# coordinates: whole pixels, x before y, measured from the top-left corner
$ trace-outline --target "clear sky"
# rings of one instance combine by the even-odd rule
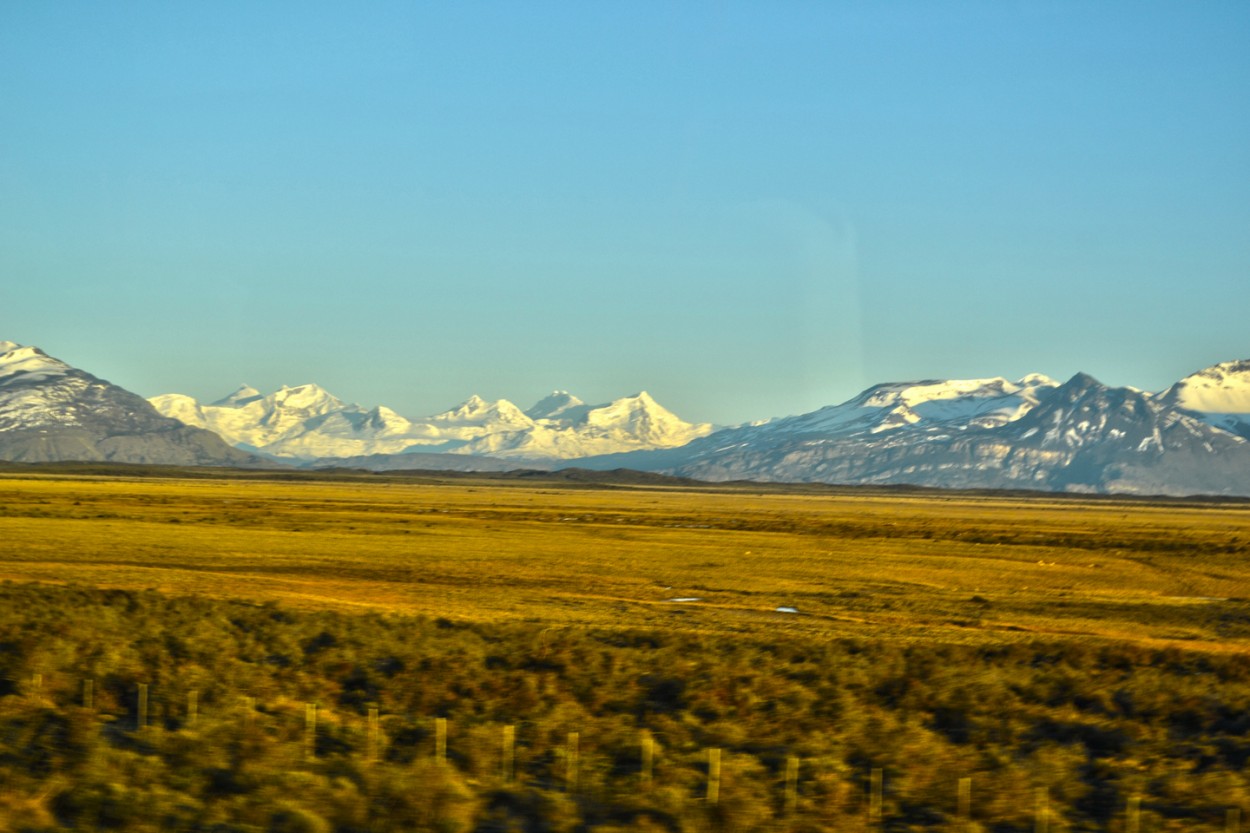
[[[685,418],[726,423],[801,412],[842,401],[875,381],[1088,372],[1108,383],[1156,389],[1213,362],[1250,357],[1250,2],[1197,2],[411,2],[48,2],[0,3],[0,338],[30,344],[144,395],[177,392],[214,400],[246,381],[264,390],[314,381],[347,400],[419,416],[445,410],[474,393],[527,406],[556,387],[599,402],[645,389]]]

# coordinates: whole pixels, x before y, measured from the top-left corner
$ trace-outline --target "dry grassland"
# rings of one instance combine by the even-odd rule
[[[856,636],[981,641],[1071,635],[1225,651],[1250,649],[1250,506],[841,491],[828,494],[681,488],[589,489],[483,480],[426,483],[380,478],[310,480],[117,478],[11,474],[0,477],[0,579],[132,588],[267,601],[308,608],[374,609],[480,621],[517,620],[557,624],[675,628],[723,633],[784,631],[802,637]]]

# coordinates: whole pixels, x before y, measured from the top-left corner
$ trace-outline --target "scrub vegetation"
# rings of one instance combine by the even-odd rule
[[[371,477],[124,477],[19,473],[0,478],[0,831],[583,831],[646,830],[1223,831],[1250,820],[1250,564],[1250,510],[1243,504],[1095,500],[859,490],[629,485],[586,487],[543,480]]]

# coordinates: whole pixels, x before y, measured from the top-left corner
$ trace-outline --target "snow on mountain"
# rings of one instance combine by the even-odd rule
[[[524,413],[534,420],[555,419],[574,420],[579,418],[582,413],[589,409],[584,402],[566,391],[558,390],[549,395],[538,402]]]
[[[220,407],[240,408],[262,398],[262,394],[256,389],[247,384],[243,384],[229,395],[210,404]]]
[[[1030,414],[995,435],[993,442],[1006,445],[1017,465],[1030,470],[1030,477],[1047,488],[1072,491],[1183,495],[1200,493],[1250,495],[1250,442],[1213,426],[1153,395],[1130,388],[1106,386],[1086,374],[1077,374]]]
[[[983,379],[906,381],[877,384],[840,405],[827,406],[809,413],[757,422],[722,430],[691,446],[700,459],[742,446],[758,448],[797,442],[830,442],[853,438],[890,445],[915,442],[921,435],[936,438],[956,436],[966,431],[1001,426],[1020,419],[1049,395],[1060,383],[1042,374],[1031,374],[1013,383],[1001,377]],[[656,459],[672,460],[670,455]]]
[[[180,394],[167,394],[150,398],[149,401],[158,412],[167,417],[176,419],[187,425],[208,430],[214,430],[209,423],[209,418],[204,409],[194,398]]]
[[[467,443],[459,452],[532,460],[570,459],[647,449],[675,448],[712,432],[711,424],[694,424],[686,422],[656,402],[646,391],[601,405],[589,406],[567,393],[559,392],[542,400],[528,411],[527,415],[545,413],[549,416],[532,420],[532,427],[523,431],[494,433]]]
[[[1187,376],[1159,395],[1162,401],[1197,414],[1208,424],[1250,439],[1250,359],[1221,363]]]
[[[45,381],[67,375],[72,369],[69,365],[48,356],[36,347],[26,347],[10,341],[0,341],[0,383],[12,380],[20,380],[26,384]]]
[[[181,465],[256,465],[257,459],[227,445],[214,434],[161,415],[143,398],[49,356],[38,348],[0,341],[0,459],[22,462],[103,461]]]
[[[429,422],[466,437],[479,428],[490,428],[489,434],[503,431],[522,431],[532,428],[535,422],[515,405],[507,400],[502,399],[489,402],[474,394],[466,401],[456,408],[429,418]]]
[[[294,387],[285,386],[265,396],[247,384],[210,405],[202,405],[189,396],[170,394],[153,397],[149,400],[162,414],[217,433],[233,446],[261,450],[274,457],[305,458],[399,452],[420,440],[410,436],[413,425],[393,411],[382,407],[367,409],[345,403],[318,385],[307,384]]]
[[[79,424],[79,415],[72,405],[74,390],[84,384],[68,381],[73,370],[69,365],[48,356],[37,348],[24,346],[4,340],[0,345],[0,431],[10,431],[54,425],[73,426]],[[51,381],[59,383],[54,386],[46,384]]]
[[[785,434],[814,434],[848,436],[860,433],[876,434],[907,428],[929,428],[944,426],[956,431],[1000,425],[1019,419],[1060,383],[1048,377],[1034,374],[1014,383],[1002,378],[888,383],[873,386],[847,402],[803,415],[767,422],[765,430]]]
[[[1128,388],[1111,388],[1082,373],[1060,385],[1045,377],[1027,377],[1013,384],[1000,379],[947,382],[898,383],[874,386],[845,404],[794,417],[721,431],[677,449],[605,456],[578,463],[593,468],[631,467],[707,480],[793,481],[856,484],[907,484],[953,488],[1018,488],[1080,492],[1250,495],[1250,441],[1210,425],[1159,397]]]
[[[489,401],[475,395],[451,410],[422,419],[408,420],[385,406],[369,409],[343,402],[316,385],[305,385],[264,395],[247,385],[209,406],[177,393],[153,397],[150,402],[163,414],[218,433],[233,445],[262,451],[276,457],[304,460],[391,455],[416,451],[492,456],[521,461],[557,460],[645,448],[674,447],[711,432],[711,426],[687,423],[658,404],[645,392],[600,406],[589,406],[567,392],[559,392],[540,401],[527,413],[505,399]]]

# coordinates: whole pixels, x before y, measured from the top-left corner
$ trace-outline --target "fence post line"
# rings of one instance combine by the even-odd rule
[[[514,766],[515,732],[515,724],[504,725],[502,732],[502,777],[505,784],[511,783],[513,779]]]
[[[793,816],[797,809],[797,787],[800,762],[799,757],[791,756],[787,758],[786,781],[786,790],[785,811],[787,816]]]
[[[90,678],[83,680],[83,707],[86,709],[94,709],[94,680]]]
[[[721,748],[708,748],[708,763],[707,800],[708,804],[714,806],[718,804],[719,800],[721,776]]]
[[[316,752],[315,745],[317,713],[317,705],[314,703],[306,703],[306,721],[304,745],[305,747],[305,760],[310,761],[315,759]]]
[[[436,761],[440,764],[445,763],[446,759],[447,737],[447,723],[446,718],[435,718],[435,755]]]
[[[189,728],[195,728],[198,721],[198,691],[190,691],[188,694],[188,714],[187,723]]]
[[[1044,787],[1038,787],[1035,793],[1035,833],[1049,833],[1049,816],[1050,814],[1048,789]]]

